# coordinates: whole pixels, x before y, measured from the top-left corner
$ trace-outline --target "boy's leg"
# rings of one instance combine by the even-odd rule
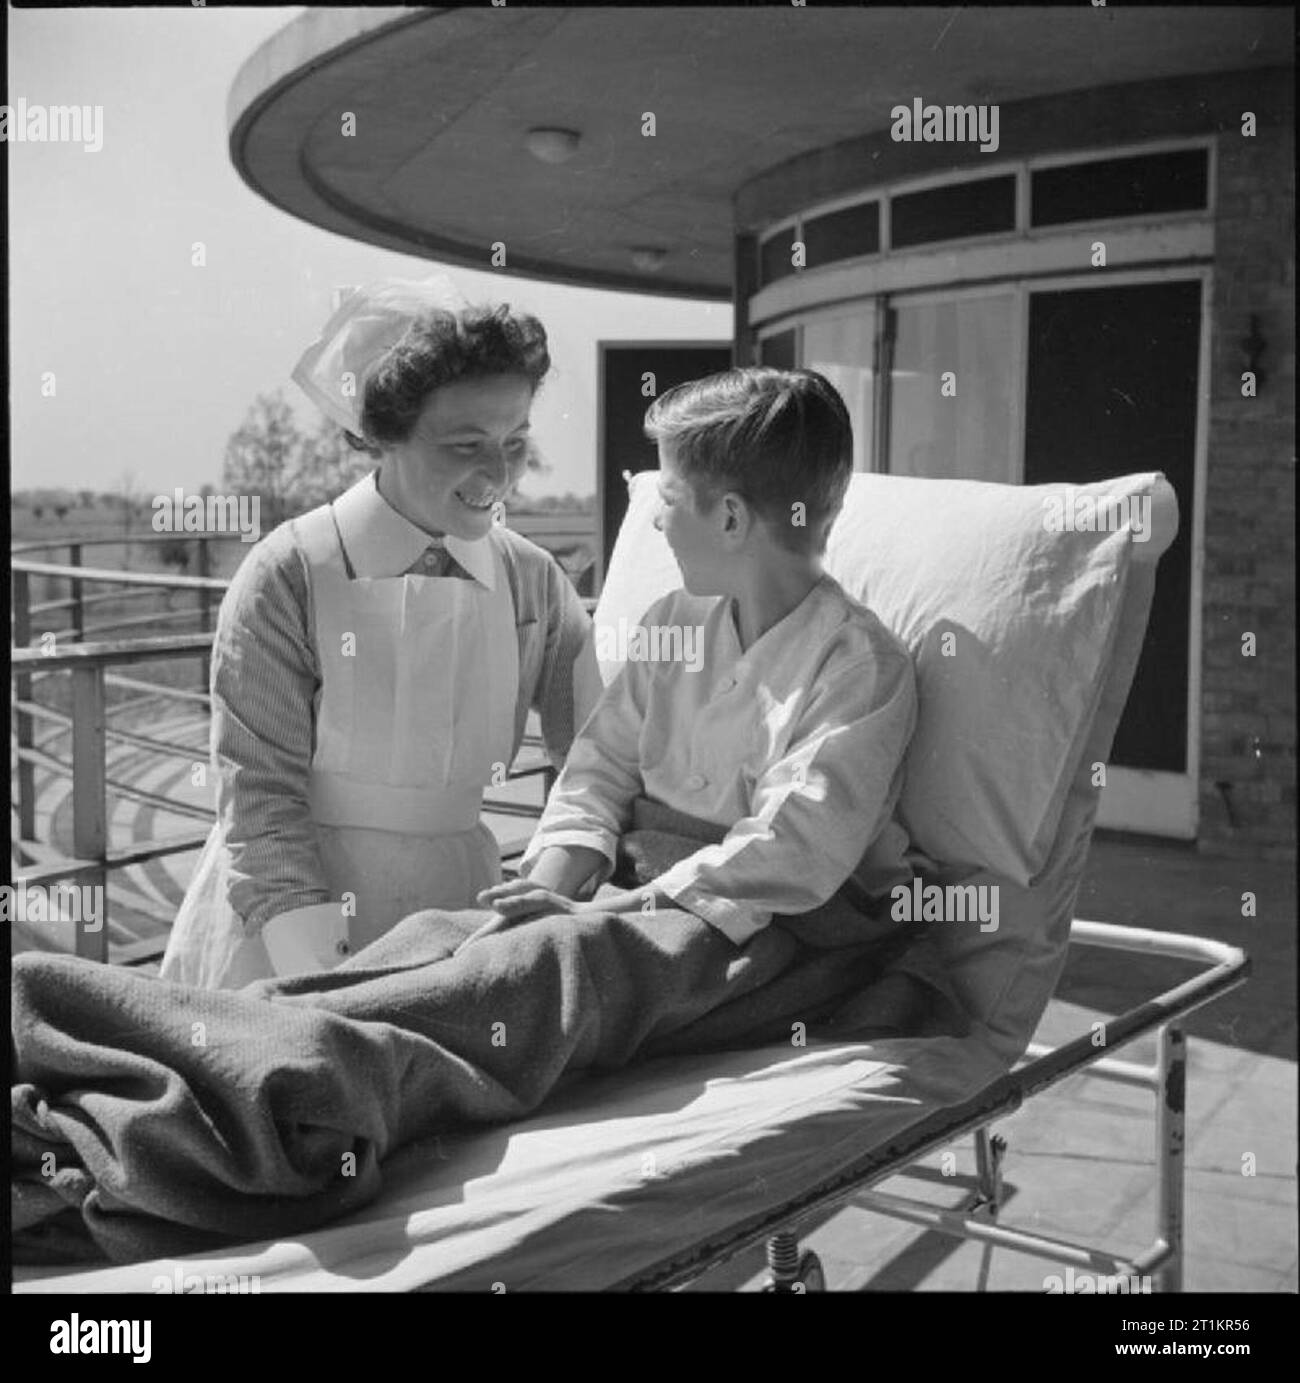
[[[796,1022],[809,1034],[850,996],[863,992],[912,941],[899,926],[862,914],[845,902],[802,918],[780,918],[739,948],[706,922],[683,910],[667,909],[651,914],[552,915],[488,935],[449,958],[430,963],[430,937],[465,936],[491,917],[491,913],[414,913],[380,940],[329,974],[261,982],[250,989],[275,1002],[311,1005],[354,1020],[390,1022],[430,1040],[457,1059],[440,1082],[438,1103],[454,1118],[513,1118],[536,1106],[565,1073],[591,1067],[616,1068],[635,1058],[788,1040]],[[498,1110],[483,1107],[488,1088],[503,1102]]]
[[[413,914],[377,943],[329,974],[260,982],[244,991],[280,1004],[305,1005],[357,1021],[394,1024],[435,1044],[450,1057],[439,1081],[441,1120],[516,1117],[537,1105],[567,1070],[621,1067],[648,1045],[696,1022],[722,1005],[755,995],[795,964],[805,948],[785,931],[770,927],[741,949],[690,912],[664,909],[652,915],[558,915],[537,919],[482,938],[451,957],[431,964],[407,959],[427,955],[427,930],[441,926],[439,913]],[[410,1127],[403,1138],[434,1130]]]
[[[211,1246],[214,1242],[299,1232],[365,1204],[379,1188],[381,1161],[400,1146],[457,1124],[501,1121],[528,1114],[568,1070],[623,1064],[652,1035],[704,1014],[724,996],[761,986],[798,946],[777,934],[742,951],[689,913],[664,912],[652,919],[551,917],[482,939],[448,959],[442,918],[417,914],[333,973],[254,983],[237,992],[198,990],[69,957],[22,956],[14,963],[14,1178],[45,1191],[49,1167],[61,1178],[25,1219],[34,1234],[61,1198],[81,1218],[103,1250],[121,1261]]]
[[[13,963],[15,1176],[40,1179],[52,1157],[69,1206],[78,1208],[101,1246],[120,1261],[224,1241],[298,1232],[364,1204],[379,1189],[379,1163],[399,1146],[453,1124],[516,1118],[533,1110],[567,1070],[619,1066],[653,1043],[668,1040],[722,1008],[753,1001],[759,1014],[778,977],[797,970],[806,951],[789,933],[770,927],[741,949],[691,914],[668,909],[653,916],[553,916],[481,939],[449,959],[421,913],[333,973],[256,983],[240,991],[203,991],[68,957],[21,956]]]

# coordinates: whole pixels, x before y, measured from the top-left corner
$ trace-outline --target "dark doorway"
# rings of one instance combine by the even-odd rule
[[[728,369],[732,362],[731,343],[601,343],[597,346],[601,407],[598,506],[601,522],[601,580],[607,568],[613,545],[627,508],[627,489],[622,472],[658,468],[657,449],[643,436],[643,419],[652,399],[678,384]]]
[[[1181,774],[1187,771],[1189,644],[1195,448],[1202,287],[1199,279],[1150,284],[1030,294],[1024,483],[1087,483],[1138,471],[1162,471],[1177,493],[1180,532],[1160,562],[1147,635],[1126,709],[1117,732],[1111,762],[1125,767]]]

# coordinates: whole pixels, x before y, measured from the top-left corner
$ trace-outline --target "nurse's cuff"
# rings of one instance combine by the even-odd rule
[[[348,919],[337,901],[298,908],[279,914],[263,926],[261,936],[277,976],[319,972],[333,968],[350,954]]]

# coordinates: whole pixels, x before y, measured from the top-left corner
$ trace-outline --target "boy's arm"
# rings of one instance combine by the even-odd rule
[[[628,663],[602,695],[582,733],[574,740],[566,764],[550,793],[539,824],[520,862],[520,876],[569,897],[594,876],[597,886],[613,871],[618,841],[630,818],[630,806],[643,789],[639,763],[640,736],[645,712],[645,665]]]
[[[857,659],[832,673],[819,688],[795,730],[785,755],[768,766],[754,788],[752,814],[734,825],[722,842],[700,849],[659,876],[651,886],[655,896],[697,914],[740,945],[769,923],[772,913],[801,914],[822,905],[844,883],[889,820],[901,792],[903,757],[916,723],[917,697],[913,667],[906,655]],[[639,909],[647,889],[628,894],[625,907]]]
[[[520,874],[534,886],[571,898],[604,867],[606,857],[602,851],[589,846],[571,844],[547,846],[531,864],[526,874]]]

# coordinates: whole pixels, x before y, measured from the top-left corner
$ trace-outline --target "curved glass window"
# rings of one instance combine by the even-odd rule
[[[796,228],[792,226],[762,242],[759,253],[759,285],[764,286],[796,272],[792,259],[794,242],[796,238]]]
[[[806,250],[806,265],[811,268],[824,264],[880,252],[880,202],[871,201],[810,218],[804,222],[802,237]]]
[[[850,205],[804,215],[759,241],[758,288],[807,270],[816,270],[853,259],[879,255],[886,262],[891,255],[919,247],[1080,223],[1209,212],[1210,150],[1205,142],[1187,147],[1147,150],[1110,157],[1075,158],[1064,162],[1029,160],[977,177],[959,175],[912,190],[877,189]],[[793,263],[795,243],[802,242],[805,252],[801,266]],[[1025,182],[1026,196],[1018,197],[1020,180]]]
[[[1031,225],[1042,226],[1206,209],[1208,202],[1208,151],[1202,148],[1069,164],[1035,170],[1031,176]]]
[[[909,248],[917,245],[1011,231],[1016,229],[1016,176],[1012,175],[950,184],[891,197],[891,248]]]

